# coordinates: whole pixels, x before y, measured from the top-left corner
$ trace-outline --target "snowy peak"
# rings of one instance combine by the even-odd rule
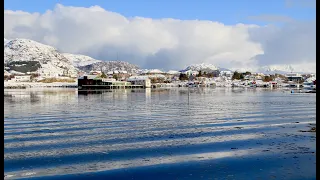
[[[58,58],[66,62],[68,61],[65,57],[60,54],[56,49],[50,46],[39,43],[31,40],[25,39],[15,39],[10,41],[4,45],[4,60],[7,61],[30,61],[37,60],[45,62],[43,61],[50,61],[50,58]]]
[[[28,39],[14,39],[7,42],[4,46],[4,62],[6,66],[12,70],[15,70],[21,72],[31,72],[38,71],[41,75],[41,73],[45,74],[49,76],[57,76],[62,75],[75,76],[77,73],[77,69],[72,65],[70,61],[66,58],[52,46],[45,45]]]
[[[76,54],[63,53],[63,56],[67,58],[73,65],[73,66],[77,67],[90,65],[91,64],[99,62],[103,62],[102,61],[94,59],[88,56]]]

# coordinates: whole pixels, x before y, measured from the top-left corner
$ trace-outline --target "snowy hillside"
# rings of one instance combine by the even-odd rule
[[[139,69],[139,67],[135,65],[131,64],[127,62],[121,61],[107,61],[105,62],[98,62],[88,65],[79,67],[79,69],[86,72],[92,71],[102,71],[106,72],[111,71],[126,71],[129,73],[136,73]]]
[[[77,74],[77,69],[73,66],[71,62],[53,47],[36,42],[31,40],[25,39],[14,39],[7,42],[4,46],[4,62],[5,66],[10,67],[10,69],[15,70],[19,69],[20,72],[33,71],[37,70],[40,73],[48,75],[52,75],[56,76],[61,75],[71,75],[73,76]]]
[[[172,70],[170,70],[166,73],[174,75],[175,74],[180,74],[180,72],[178,71]]]
[[[200,63],[202,64],[193,64],[185,68],[184,71],[192,70],[193,71],[198,71],[206,69],[213,70],[218,70],[219,68],[212,64]]]
[[[94,59],[88,56],[75,54],[63,53],[63,56],[67,58],[73,65],[74,66],[76,67],[85,66],[98,62],[102,62],[102,61]]]

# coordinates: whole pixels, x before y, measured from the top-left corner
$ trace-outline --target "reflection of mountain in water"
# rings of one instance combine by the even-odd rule
[[[40,97],[37,96],[36,93],[32,92],[26,93],[8,92],[4,92],[4,101],[10,103],[36,103],[40,101]]]
[[[37,103],[44,104],[48,103],[52,104],[63,103],[63,102],[70,101],[75,94],[75,90],[66,90],[64,91],[59,89],[49,90],[48,89],[42,90],[36,90],[30,89],[32,90],[5,90],[4,93],[4,101],[11,103],[18,103],[22,104]]]

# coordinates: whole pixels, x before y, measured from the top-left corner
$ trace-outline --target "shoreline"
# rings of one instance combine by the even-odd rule
[[[77,88],[78,86],[77,82],[73,83],[57,82],[49,83],[31,82],[13,82],[15,83],[9,82],[4,82],[4,89],[19,89],[36,88]]]
[[[71,83],[63,82],[44,83],[40,82],[6,82],[5,80],[4,85],[4,89],[32,89],[37,88],[41,89],[54,88],[68,88],[66,89],[73,88],[78,89],[78,83],[76,82]],[[258,86],[254,87],[248,86],[233,86],[235,87],[223,86],[194,86],[190,87],[186,86],[181,86],[178,84],[173,84],[175,83],[171,84],[154,84],[155,87],[150,89],[156,89],[177,88],[224,88],[228,88],[255,89],[277,89],[287,91],[293,91],[290,93],[317,93],[314,91],[310,92],[306,91],[302,88],[280,86],[278,87],[262,87]],[[92,91],[97,91],[95,90],[89,90]]]

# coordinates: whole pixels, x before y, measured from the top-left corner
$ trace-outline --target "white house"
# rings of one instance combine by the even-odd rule
[[[233,72],[231,71],[220,71],[220,76],[224,76],[230,78],[233,76]]]
[[[148,76],[133,76],[129,77],[127,81],[130,82],[131,82],[132,85],[142,85],[147,88],[150,88],[151,86],[151,81]]]
[[[89,74],[92,75],[101,75],[102,73],[102,71],[90,71]]]
[[[15,77],[11,79],[11,81],[20,82],[30,82],[31,80],[31,76],[29,75],[26,75],[22,76],[15,76]]]
[[[289,73],[287,74],[286,75],[287,79],[290,81],[297,81],[302,80],[302,78],[301,74],[295,73]]]
[[[191,75],[195,76],[200,73],[197,71],[193,71],[190,69],[188,70],[181,72],[187,75],[187,76],[191,76]]]

